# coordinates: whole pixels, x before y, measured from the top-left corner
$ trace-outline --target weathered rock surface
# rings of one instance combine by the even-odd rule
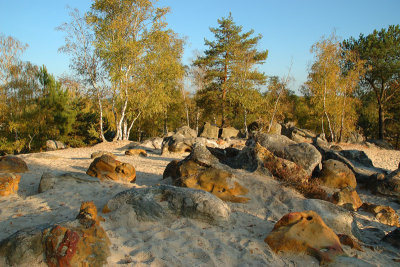
[[[348,246],[353,249],[359,250],[360,251],[364,251],[361,246],[358,240],[355,239],[348,235],[344,234],[338,234],[339,239],[341,244],[344,245]]]
[[[343,156],[349,160],[357,164],[359,164],[368,167],[374,168],[372,162],[365,153],[364,151],[356,150],[342,150],[338,153]]]
[[[210,193],[200,190],[188,188],[184,188],[166,185],[160,185],[147,188],[135,188],[119,193],[108,202],[102,211],[110,212],[119,211],[126,214],[126,216],[140,220],[157,220],[173,216],[182,216],[191,218],[204,220],[210,222],[225,221],[229,219],[230,213],[230,207],[220,199]],[[115,219],[121,219],[117,217]]]
[[[38,193],[42,193],[52,189],[54,189],[58,187],[60,188],[64,188],[69,186],[73,183],[99,183],[99,179],[88,176],[83,174],[78,176],[77,174],[73,173],[67,173],[59,175],[55,175],[52,173],[48,172],[44,172],[41,177],[41,178],[38,189]]]
[[[342,206],[347,209],[353,211],[357,211],[359,207],[363,204],[357,192],[354,188],[350,187],[345,187],[339,191],[334,193],[332,197],[333,203],[337,205]]]
[[[398,169],[394,171],[385,176],[382,180],[378,179],[376,182],[376,191],[381,194],[391,196],[398,197],[396,198],[400,199],[400,169]]]
[[[96,177],[100,179],[100,181],[107,180],[112,180],[116,181],[129,182],[133,183],[136,179],[136,172],[134,167],[130,164],[121,162],[107,155],[102,156],[94,160],[89,167],[86,173],[91,176]]]
[[[161,151],[162,155],[169,152],[178,153],[182,153],[191,152],[194,140],[192,137],[186,138],[183,135],[179,134],[174,134],[174,135],[167,137],[165,137],[162,143],[162,149],[161,147],[162,153]]]
[[[313,138],[317,137],[314,133],[308,130],[302,129],[299,128],[290,123],[286,124],[282,124],[282,135],[286,136],[292,140],[297,143],[304,143],[302,142],[312,143]]]
[[[290,145],[292,144],[296,144],[295,142],[291,140],[287,137],[282,135],[272,134],[268,134],[260,132],[256,132],[253,136],[252,139],[249,140],[248,145],[251,145],[250,142],[258,143],[265,148],[266,148],[270,151],[275,155],[282,158],[285,158],[285,148]]]
[[[362,203],[364,204],[360,207],[364,210],[373,214],[378,221],[384,224],[391,226],[395,226],[400,227],[399,216],[398,216],[393,208],[389,206],[377,205],[369,203]]]
[[[347,137],[343,140],[348,143],[355,144],[360,144],[364,143],[365,139],[365,137],[361,134],[357,132],[351,132],[348,137]]]
[[[275,252],[305,253],[316,257],[323,263],[333,261],[336,256],[344,254],[338,236],[328,227],[317,213],[313,211],[305,211],[303,212],[296,212],[290,213],[282,217],[275,225],[272,231],[264,240],[271,248]]]
[[[0,157],[0,172],[7,173],[24,173],[28,171],[28,169],[27,165],[24,160],[20,159],[19,157],[6,155],[8,156],[4,156]]]
[[[65,144],[60,141],[52,140],[47,140],[46,143],[46,150],[49,151],[53,151],[61,149],[65,149],[66,148]]]
[[[0,173],[0,196],[6,196],[14,194],[16,194],[18,190],[19,184],[21,177],[20,175],[12,173]]]
[[[193,129],[189,128],[191,127],[185,126],[181,126],[183,127],[178,128],[175,133],[176,134],[180,134],[184,136],[184,138],[196,138],[197,136],[197,132]]]
[[[203,137],[210,139],[218,139],[219,135],[219,128],[217,126],[211,125],[211,124],[207,122],[203,127],[201,134],[198,136]]]
[[[284,148],[284,158],[293,162],[294,162],[300,166],[311,176],[315,168],[321,164],[322,157],[319,151],[312,145],[308,143],[299,143],[297,144],[293,144],[289,145]]]
[[[83,202],[79,213],[76,220],[74,221],[52,226],[40,226],[36,228],[23,229],[0,242],[0,259],[8,266],[24,266],[35,265],[35,263],[46,262],[48,266],[102,266],[107,263],[107,258],[110,254],[109,246],[110,242],[106,233],[99,223],[97,215],[97,210],[93,202]]]
[[[125,155],[132,156],[139,156],[146,157],[148,156],[146,151],[142,149],[130,149],[126,151],[125,150]]]
[[[400,228],[398,228],[394,230],[386,235],[382,240],[389,243],[393,246],[400,249]]]
[[[226,139],[234,137],[237,137],[239,133],[239,130],[236,129],[232,127],[225,127],[227,128],[222,128],[221,138]]]
[[[323,166],[318,178],[323,185],[333,188],[337,188],[339,189],[343,188],[348,187],[356,188],[357,182],[354,173],[343,163],[339,161],[335,160],[327,160],[322,163],[322,167]]]
[[[248,190],[238,183],[232,173],[223,169],[219,162],[204,145],[200,143],[196,143],[191,154],[185,159],[183,161],[170,163],[165,170],[163,177],[165,178],[169,176],[172,178],[174,185],[204,190],[213,194],[226,201],[237,202],[247,202],[248,198],[239,196],[247,194]]]
[[[98,152],[93,152],[91,155],[91,157],[92,159],[100,157],[104,155],[107,155],[111,157],[116,158],[116,157],[113,153],[106,151],[96,151]]]

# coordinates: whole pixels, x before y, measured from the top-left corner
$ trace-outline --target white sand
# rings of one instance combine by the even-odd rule
[[[328,225],[337,233],[360,235],[363,242],[377,247],[376,251],[366,248],[364,252],[353,250],[346,246],[343,247],[350,258],[339,258],[335,266],[368,266],[363,264],[369,263],[376,266],[395,266],[394,258],[400,258],[400,253],[384,243],[376,243],[378,234],[387,233],[395,228],[382,225],[370,214],[362,212],[356,213],[347,212],[328,202],[304,199],[301,195],[291,189],[281,187],[277,181],[241,170],[232,170],[241,183],[249,189],[249,203],[245,204],[228,203],[232,211],[230,221],[220,226],[182,217],[158,222],[128,221],[125,217],[115,218],[108,214],[102,214],[101,210],[107,201],[117,193],[133,187],[142,187],[154,185],[161,182],[162,174],[167,164],[174,159],[183,159],[186,155],[159,156],[159,151],[150,152],[149,157],[125,156],[124,152],[131,142],[118,142],[101,144],[88,148],[69,149],[50,152],[20,155],[27,163],[30,171],[22,175],[18,195],[0,198],[0,240],[23,228],[43,224],[54,224],[62,221],[74,219],[78,213],[81,202],[93,200],[105,221],[101,223],[111,240],[111,255],[108,259],[108,266],[318,266],[318,261],[311,256],[277,255],[273,253],[263,240],[281,217],[289,212],[311,209],[317,211]],[[53,189],[38,195],[37,190],[43,172],[51,172],[55,174],[72,173],[82,177],[86,176],[85,172],[92,161],[90,153],[105,150],[115,153],[120,161],[127,162],[133,165],[137,172],[137,184],[124,184],[112,182],[68,183],[64,187]],[[392,170],[396,169],[400,158],[400,152],[344,145],[345,149],[363,149],[372,160],[375,166]],[[360,190],[361,200],[381,204],[389,204],[400,214],[400,205],[385,198],[371,195],[366,191]],[[352,225],[357,225],[362,230],[352,232]],[[381,232],[371,230],[373,226]]]

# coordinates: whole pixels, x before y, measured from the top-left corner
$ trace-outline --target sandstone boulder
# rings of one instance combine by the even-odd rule
[[[359,164],[368,167],[374,167],[371,159],[369,159],[369,158],[364,151],[356,150],[342,150],[338,153],[343,156],[349,160],[355,163],[355,164]]]
[[[202,190],[198,190],[189,188],[183,188],[166,185],[160,185],[147,188],[134,188],[120,193],[110,199],[102,211],[121,213],[125,216],[139,220],[157,220],[173,216],[182,216],[191,218],[204,220],[210,222],[225,221],[229,219],[230,213],[230,207],[220,199],[209,193]],[[118,220],[122,220],[118,216],[114,216]]]
[[[233,137],[237,137],[239,133],[239,130],[236,129],[232,127],[225,127],[227,128],[222,128],[221,138],[224,139],[228,139]]]
[[[365,139],[365,138],[361,133],[355,132],[351,132],[348,137],[347,137],[343,140],[348,143],[355,144],[360,144],[364,143]]]
[[[60,141],[52,140],[47,140],[46,143],[46,150],[49,151],[53,151],[61,149],[65,149],[66,148],[65,144]]]
[[[350,187],[345,187],[339,191],[334,193],[332,197],[332,202],[337,205],[342,206],[347,209],[351,211],[357,211],[359,207],[363,204],[358,194],[354,188]]]
[[[197,133],[196,130],[189,128],[191,127],[186,126],[182,126],[176,130],[175,134],[180,134],[185,138],[195,138],[197,137]]]
[[[6,196],[10,195],[15,194],[17,193],[19,184],[21,177],[20,175],[12,173],[0,173],[0,196]]]
[[[364,210],[373,214],[377,220],[383,224],[385,224],[391,226],[395,226],[400,227],[399,216],[398,216],[393,208],[389,206],[377,205],[369,203],[362,203],[364,204],[360,207]]]
[[[6,155],[8,156],[4,156],[0,157],[0,172],[7,173],[24,173],[28,171],[28,169],[27,165],[24,160],[20,159],[19,157]]]
[[[165,137],[162,143],[161,153],[162,155],[169,152],[178,153],[186,153],[191,151],[194,140],[193,138],[186,138],[182,135],[178,133],[168,137]]]
[[[99,183],[99,179],[95,178],[85,175],[79,175],[75,173],[66,173],[59,175],[55,175],[52,173],[48,172],[44,172],[41,177],[38,189],[38,193],[42,193],[52,189],[59,188],[64,188],[69,187],[73,184],[80,183]]]
[[[293,144],[289,145],[284,148],[284,158],[293,162],[294,162],[300,166],[311,176],[315,168],[321,164],[322,157],[319,151],[312,145],[308,143],[299,143],[297,144]]]
[[[107,155],[104,155],[98,158],[97,158],[92,162],[87,171],[86,174],[100,179],[100,181],[107,180],[120,181],[125,182],[129,182],[133,183],[136,179],[136,172],[134,167],[130,164],[121,162]]]
[[[400,199],[400,169],[398,169],[394,171],[385,176],[377,177],[383,179],[378,179],[376,182],[376,191],[381,194],[391,196],[398,197],[396,198]]]
[[[344,245],[348,246],[353,249],[359,250],[360,251],[364,251],[361,246],[358,240],[356,240],[350,236],[345,234],[338,234],[339,239],[341,244]]]
[[[338,236],[334,233],[332,229],[328,227],[317,213],[313,211],[305,211],[303,212],[296,212],[290,213],[282,217],[275,225],[272,231],[264,240],[275,253],[281,252],[304,253],[317,257],[321,263],[333,261],[336,256],[344,254]]]
[[[116,158],[116,157],[113,153],[106,151],[96,151],[98,152],[93,152],[91,155],[91,157],[92,159],[100,157],[104,155],[106,155],[110,156],[114,158]]]
[[[203,137],[204,137],[208,139],[213,139],[217,140],[219,136],[219,129],[217,126],[211,125],[211,124],[207,122],[203,127],[203,128],[200,135],[198,136]]]
[[[7,266],[22,266],[35,265],[35,263],[44,262],[50,267],[63,266],[102,266],[107,264],[107,258],[110,254],[109,246],[110,242],[106,233],[99,223],[97,214],[97,210],[93,202],[83,202],[81,208],[76,220],[74,221],[52,226],[40,226],[36,228],[24,229],[14,234],[0,242],[0,258],[3,257]]]
[[[340,189],[349,186],[356,189],[357,182],[354,173],[343,163],[339,161],[335,160],[327,160],[322,163],[322,167],[323,166],[318,178],[321,183],[326,186],[333,188],[338,188]]]
[[[126,151],[125,150],[125,155],[132,156],[139,156],[146,157],[148,156],[146,151],[142,149],[130,149]]]
[[[290,145],[292,144],[296,144],[295,142],[291,140],[287,137],[282,135],[272,134],[267,134],[260,132],[256,132],[253,136],[252,140],[248,141],[247,145],[252,145],[251,142],[258,143],[262,146],[270,151],[275,155],[282,158],[285,158],[285,148]]]

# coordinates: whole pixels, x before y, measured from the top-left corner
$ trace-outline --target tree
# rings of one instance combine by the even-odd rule
[[[205,55],[197,58],[193,65],[200,66],[205,66],[206,72],[206,77],[209,81],[209,86],[205,88],[204,93],[215,98],[214,103],[220,107],[221,123],[221,127],[225,126],[227,115],[226,109],[229,99],[230,91],[237,90],[248,90],[250,92],[260,85],[265,83],[266,78],[264,74],[259,72],[255,69],[255,65],[262,64],[267,57],[268,51],[259,51],[255,48],[262,36],[250,37],[255,32],[251,30],[242,34],[242,26],[238,26],[234,23],[231,13],[228,18],[223,18],[218,20],[219,28],[209,28],[216,40],[212,41],[205,40],[205,44],[209,48],[205,51]],[[241,100],[234,97],[235,100]]]
[[[331,141],[340,141],[343,135],[344,128],[348,131],[354,130],[356,122],[354,100],[351,96],[359,80],[359,77],[362,73],[362,64],[354,54],[350,54],[343,51],[334,32],[329,38],[321,40],[312,46],[311,52],[315,53],[315,60],[311,67],[308,77],[308,80],[305,85],[314,107],[318,115],[321,119],[321,130],[324,134],[325,128],[324,121],[326,119]],[[344,63],[348,68],[344,68]]]
[[[386,117],[387,106],[394,98],[399,89],[396,85],[400,78],[400,29],[399,25],[390,25],[387,29],[375,30],[370,34],[365,36],[361,33],[358,39],[352,37],[344,41],[343,45],[346,50],[354,51],[359,55],[360,59],[365,61],[365,65],[366,73],[363,75],[361,83],[364,92],[373,91],[376,97],[378,112],[378,139],[384,139],[384,125]]]
[[[104,74],[103,63],[98,52],[95,48],[93,43],[94,41],[94,34],[87,22],[85,17],[80,15],[79,10],[75,9],[69,11],[71,19],[70,23],[65,23],[58,27],[57,29],[66,33],[65,41],[65,45],[60,48],[59,51],[71,55],[71,61],[70,68],[82,79],[85,84],[90,85],[96,98],[99,110],[99,135],[102,141],[106,141],[103,129],[103,103],[105,95]]]

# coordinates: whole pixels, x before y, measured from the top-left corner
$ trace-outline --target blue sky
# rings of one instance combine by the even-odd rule
[[[168,26],[187,40],[184,58],[184,63],[189,64],[195,50],[204,50],[204,38],[214,39],[208,27],[217,27],[217,19],[228,16],[230,11],[237,25],[242,25],[244,32],[254,28],[256,34],[262,34],[263,37],[259,44],[259,49],[269,49],[269,55],[265,65],[258,67],[269,76],[275,75],[282,76],[287,74],[289,66],[293,62],[291,73],[295,80],[291,85],[292,90],[297,90],[301,84],[306,81],[308,68],[313,58],[310,52],[310,47],[323,36],[329,36],[332,31],[336,29],[336,34],[345,40],[351,36],[358,37],[360,33],[369,34],[375,29],[385,28],[392,24],[400,24],[400,0],[394,0],[295,0],[196,0],[160,0],[160,5],[171,7],[171,12],[167,17]],[[62,32],[57,32],[54,28],[69,20],[66,6],[77,8],[82,12],[88,11],[92,2],[88,0],[0,0],[0,33],[12,36],[30,46],[24,54],[23,59],[39,65],[45,64],[50,72],[58,76],[64,73],[69,73],[69,58],[57,52],[58,48],[64,44],[64,36]]]

